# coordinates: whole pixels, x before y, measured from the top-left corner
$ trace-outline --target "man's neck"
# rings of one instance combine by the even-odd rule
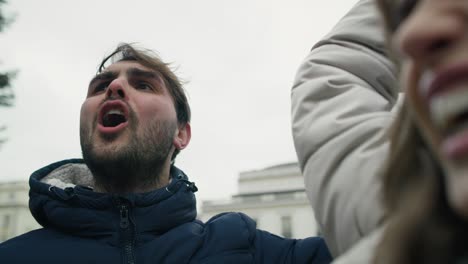
[[[97,192],[118,194],[141,193],[148,192],[167,186],[170,182],[170,163],[166,163],[159,172],[149,172],[146,170],[135,170],[126,174],[125,177],[133,177],[131,178],[123,178],[122,176],[114,178],[110,175],[103,177],[101,175],[97,176],[93,174],[95,181],[95,191]],[[149,176],[148,173],[152,173]]]

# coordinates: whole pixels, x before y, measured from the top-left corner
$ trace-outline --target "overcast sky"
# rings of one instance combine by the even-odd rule
[[[278,164],[296,161],[290,126],[290,90],[297,68],[310,49],[346,12],[357,0],[229,0],[170,0],[132,1],[110,0],[40,0],[10,0],[5,10],[7,14],[16,16],[15,21],[0,36],[0,70],[20,70],[13,84],[16,95],[15,106],[10,109],[0,109],[0,123],[8,126],[7,130],[0,133],[0,138],[9,138],[0,150],[0,181],[27,180],[31,172],[58,160],[81,157],[79,141],[79,112],[86,93],[87,85],[101,59],[122,42],[137,42],[141,46],[155,50],[166,61],[173,62],[179,76],[188,82],[185,87],[192,107],[192,139],[187,149],[181,152],[176,163],[199,187],[198,200],[226,198],[238,191],[236,183],[239,172],[259,169]]]

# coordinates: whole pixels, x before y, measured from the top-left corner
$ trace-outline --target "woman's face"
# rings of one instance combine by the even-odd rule
[[[414,111],[419,126],[426,140],[440,162],[444,171],[449,203],[460,214],[468,219],[468,0],[399,0],[400,9],[393,16],[401,18],[398,27],[392,37],[392,42],[397,50],[402,56],[402,84],[405,89],[408,102]]]

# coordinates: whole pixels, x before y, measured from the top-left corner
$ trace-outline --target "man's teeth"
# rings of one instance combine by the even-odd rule
[[[119,109],[111,109],[105,113],[102,118],[102,125],[105,127],[113,127],[117,126],[122,123],[127,122],[126,117],[123,111]]]
[[[121,110],[115,109],[113,109],[109,111],[105,114],[107,115],[112,114],[116,114],[123,115],[123,112]]]
[[[463,114],[468,113],[468,89],[464,88],[459,88],[443,94],[438,95],[431,99],[430,106],[430,110],[432,119],[438,127],[445,130],[449,126],[453,125],[452,123],[459,117]]]

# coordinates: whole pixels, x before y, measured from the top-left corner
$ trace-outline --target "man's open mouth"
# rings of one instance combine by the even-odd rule
[[[102,125],[105,127],[115,127],[122,123],[126,122],[127,120],[124,113],[121,111],[116,109],[112,109],[103,115],[102,121]]]
[[[112,128],[120,126],[122,124],[127,123],[128,119],[128,109],[125,104],[119,101],[112,101],[104,104],[100,111],[99,116],[99,121],[98,121],[100,125],[106,128]]]

